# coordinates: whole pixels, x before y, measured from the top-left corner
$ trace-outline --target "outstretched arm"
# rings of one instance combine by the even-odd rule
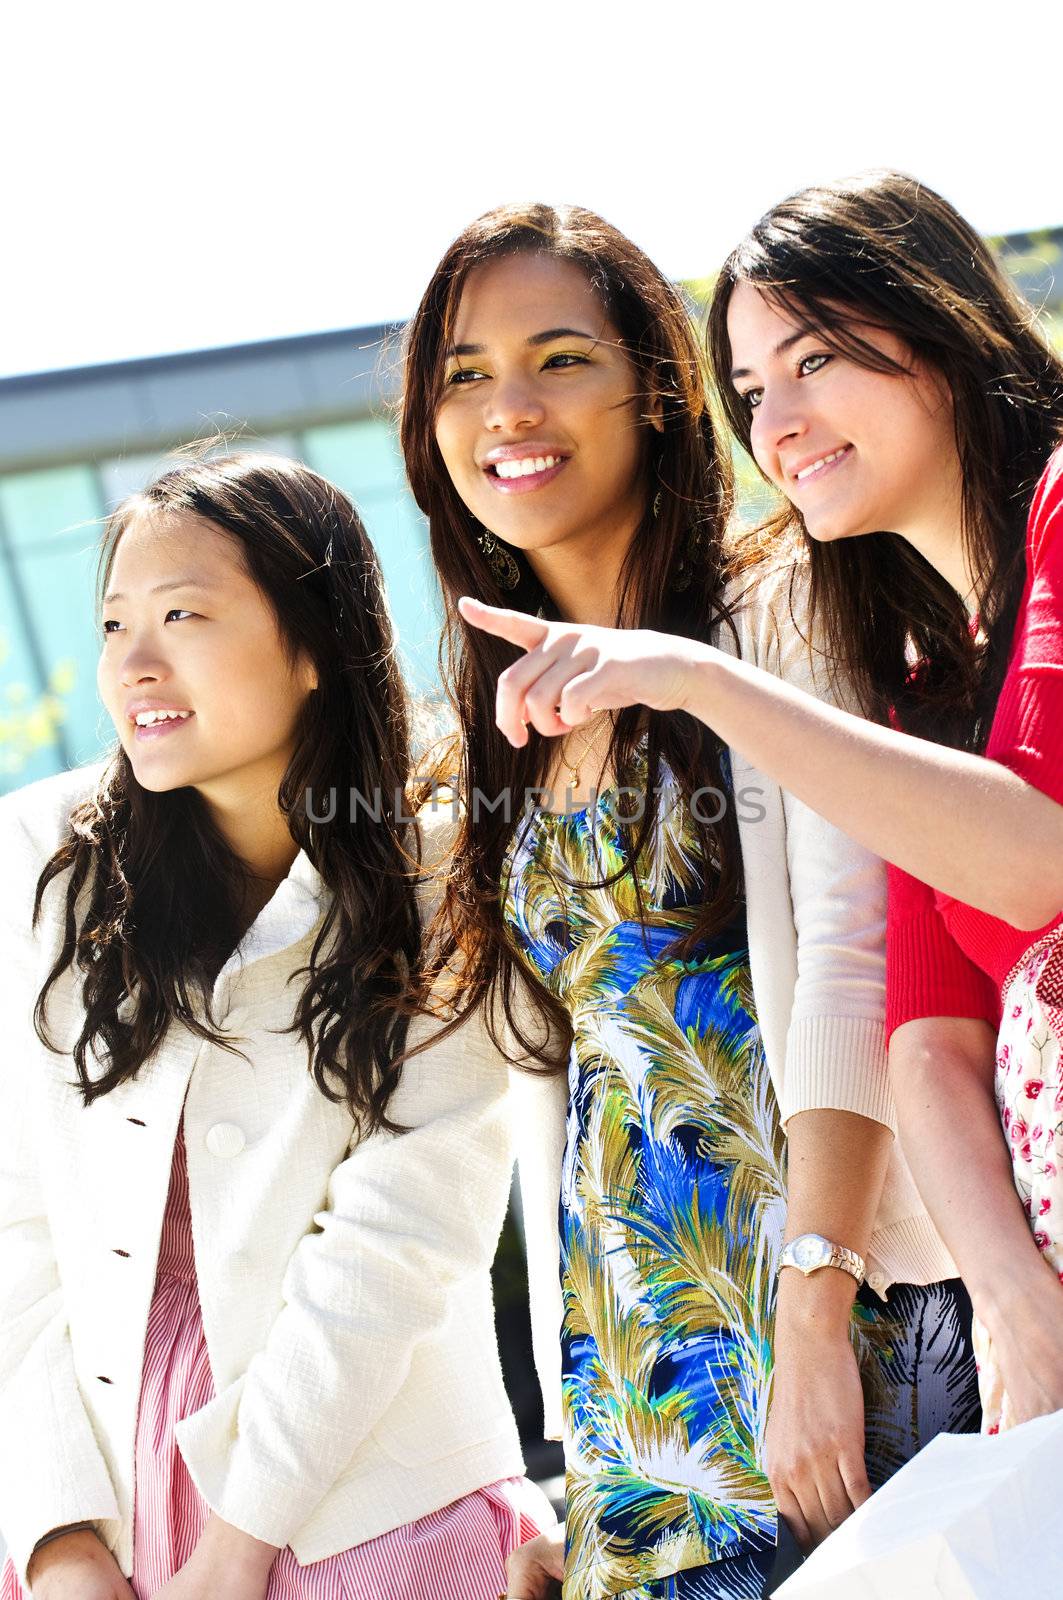
[[[788,791],[866,847],[943,892],[1020,928],[1040,929],[1063,908],[1063,807],[1003,764],[902,734],[825,703],[765,671],[700,642],[646,630],[620,630],[547,622],[463,598],[459,605],[467,622],[519,645],[527,653],[498,678],[497,724],[515,747],[527,743],[529,724],[546,736],[559,736],[601,711],[642,703],[651,709],[685,711],[712,727],[719,737]]]

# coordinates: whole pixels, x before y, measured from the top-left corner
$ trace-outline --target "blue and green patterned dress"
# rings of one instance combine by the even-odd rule
[[[683,960],[669,948],[695,925],[703,888],[698,836],[665,771],[656,824],[638,871],[641,903],[630,871],[605,888],[595,884],[625,866],[625,836],[607,790],[593,806],[563,814],[532,812],[516,831],[503,880],[503,915],[518,952],[567,1008],[573,1025],[567,1138],[560,1203],[564,1320],[562,1332],[567,1471],[566,1600],[750,1600],[763,1594],[775,1559],[776,1511],[760,1464],[769,1397],[775,1286],[785,1218],[785,1142],[757,1025],[742,919]],[[853,1321],[867,1397],[869,1453],[879,1440],[883,1478],[917,1447],[919,1427],[895,1317],[862,1290]],[[943,1393],[962,1358],[970,1364],[969,1394],[940,1403],[935,1431],[977,1416],[969,1348],[952,1325],[952,1302],[934,1321]]]

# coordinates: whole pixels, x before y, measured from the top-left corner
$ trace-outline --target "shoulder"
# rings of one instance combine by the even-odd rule
[[[1028,545],[1033,559],[1043,558],[1049,544],[1063,545],[1060,534],[1063,529],[1063,443],[1052,454],[1034,492],[1028,523]]]
[[[439,908],[452,870],[452,861],[460,826],[461,810],[453,791],[438,790],[415,812],[420,851],[420,873],[418,885],[418,900],[422,918],[426,924],[430,922]]]
[[[849,698],[835,681],[839,676],[837,664],[819,633],[811,608],[811,575],[807,554],[799,549],[784,559],[774,558],[732,577],[725,592],[725,601],[737,634],[740,657],[822,698],[844,702]],[[717,642],[721,648],[735,650],[726,621],[719,628]]]
[[[456,841],[460,820],[460,808],[452,791],[439,790],[416,812],[416,824],[420,840],[423,868],[430,873],[445,871]]]
[[[21,859],[28,867],[36,864],[39,871],[67,834],[71,815],[78,806],[98,792],[107,770],[106,763],[95,764],[63,772],[20,788],[0,798],[0,854],[9,866]]]
[[[780,627],[799,619],[803,621],[807,612],[810,580],[808,557],[803,549],[795,547],[784,552],[775,552],[744,567],[732,574],[725,587],[724,601],[740,633],[749,638],[757,638],[765,633],[776,634]]]
[[[71,812],[98,789],[106,768],[99,765],[57,775],[26,786],[0,798],[0,881],[4,886],[4,915],[0,922],[0,984],[29,963],[35,968],[39,955],[39,929],[35,930],[33,913],[38,883],[45,865],[68,834]],[[62,921],[62,898],[57,884],[53,884],[44,907],[48,947]]]
[[[738,653],[744,659],[824,702],[864,715],[851,671],[842,655],[833,647],[812,607],[812,581],[809,557],[803,547],[795,547],[782,559],[775,557],[736,576],[724,594],[738,637]],[[730,632],[725,622],[719,628],[716,644],[734,653],[734,641],[727,638]]]

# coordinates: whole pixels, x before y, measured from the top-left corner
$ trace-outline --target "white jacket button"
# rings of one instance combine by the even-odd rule
[[[231,1123],[218,1123],[208,1130],[205,1137],[206,1147],[212,1155],[223,1158],[230,1158],[236,1156],[244,1149],[246,1142],[246,1135],[238,1125]]]

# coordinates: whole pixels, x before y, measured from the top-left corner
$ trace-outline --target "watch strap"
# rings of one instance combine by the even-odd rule
[[[806,1265],[799,1260],[798,1247],[809,1235],[802,1235],[788,1243],[784,1248],[780,1268],[793,1267],[807,1275],[827,1267],[832,1267],[847,1272],[859,1286],[864,1282],[866,1274],[866,1262],[857,1252],[817,1235],[813,1237],[826,1247],[823,1258],[810,1265]]]

